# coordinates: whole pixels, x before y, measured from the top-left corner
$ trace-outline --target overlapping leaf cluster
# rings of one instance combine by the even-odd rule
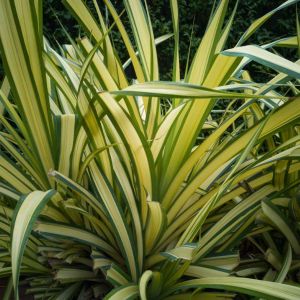
[[[292,62],[271,51],[280,46],[299,47],[299,36],[294,36],[262,46],[244,45],[249,37],[275,13],[297,2],[290,0],[253,23],[241,38],[234,49],[224,50],[237,6],[233,12],[227,12],[228,0],[220,1],[213,14],[194,58],[184,74],[180,74],[178,8],[175,0],[170,1],[174,31],[172,35],[155,38],[146,5],[140,0],[124,0],[125,10],[132,28],[125,28],[110,0],[104,0],[128,52],[128,61],[121,62],[110,38],[110,31],[96,2],[97,19],[90,13],[83,1],[64,0],[65,4],[87,31],[85,36],[55,51],[43,37],[41,1],[2,0],[0,4],[0,26],[1,54],[5,67],[6,77],[1,85],[0,180],[1,203],[0,210],[1,233],[0,277],[10,277],[3,299],[8,299],[12,293],[18,298],[19,279],[36,299],[174,299],[233,299],[240,294],[267,299],[300,299],[299,277],[300,255],[299,232],[300,211],[299,194],[299,140],[300,101],[297,97],[300,68],[298,62]],[[159,81],[156,45],[168,38],[174,38],[173,82]],[[252,59],[278,72],[270,82],[256,84],[251,79],[251,74],[243,69]],[[128,83],[126,69],[131,63],[137,80]],[[287,90],[292,97],[286,97],[278,91]]]

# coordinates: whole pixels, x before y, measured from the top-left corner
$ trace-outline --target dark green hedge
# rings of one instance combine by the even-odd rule
[[[214,0],[178,0],[180,17],[180,34],[181,38],[180,47],[180,51],[182,66],[186,65],[192,29],[194,33],[191,40],[191,55],[193,54],[206,27],[213,4]],[[56,42],[63,43],[69,42],[66,37],[54,14],[55,14],[73,38],[80,35],[80,28],[76,22],[60,1],[54,0],[44,0],[44,22],[46,35],[54,46]],[[233,28],[228,43],[228,47],[233,47],[241,35],[253,21],[284,2],[283,0],[240,0]],[[296,33],[296,6],[292,6],[274,15],[255,35],[249,42],[256,44],[260,44],[268,42],[277,38],[290,36]],[[153,25],[154,32],[156,37],[166,33],[172,32],[171,18],[169,4],[169,0],[147,0],[148,5]],[[158,47],[162,78],[170,79],[171,70],[173,42],[171,38]],[[114,43],[120,51],[120,57],[122,61],[127,59],[122,43],[117,33],[113,31]],[[257,81],[262,76],[264,76],[262,67],[254,65],[254,76]],[[296,59],[296,51],[284,50],[283,54],[291,59]],[[121,12],[123,8],[122,0],[110,0],[116,5],[117,9]],[[87,4],[94,12],[93,1],[87,0]],[[235,0],[231,0],[228,11],[230,12],[235,4]],[[105,10],[102,1],[98,1],[105,16]],[[123,15],[124,22],[126,23],[126,16]]]

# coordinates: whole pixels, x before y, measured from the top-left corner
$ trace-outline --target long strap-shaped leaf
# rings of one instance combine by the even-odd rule
[[[186,186],[183,191],[178,197],[176,201],[183,203],[192,195],[203,181],[211,174],[211,169],[216,170],[227,161],[232,158],[240,152],[241,152],[245,144],[246,144],[251,140],[254,133],[257,129],[259,125],[259,123],[255,126],[254,126],[238,138],[234,140],[223,150],[222,155],[217,155],[212,158],[193,178]],[[270,135],[275,133],[283,127],[292,123],[299,118],[298,113],[298,109],[300,109],[300,103],[298,99],[293,100],[295,101],[290,101],[283,106],[280,107],[270,118],[263,129],[259,137],[259,141]],[[263,120],[259,121],[263,123]],[[175,216],[176,214],[172,215]]]
[[[135,71],[136,77],[138,81],[143,82],[145,81],[145,77],[143,73],[141,65],[136,55],[133,47],[128,34],[125,29],[125,28],[116,11],[110,0],[104,0],[105,3],[115,21],[122,38],[126,47],[131,60]]]
[[[210,88],[203,86],[199,85],[180,82],[154,81],[155,82],[140,83],[128,86],[128,87],[119,91],[113,91],[112,94],[121,95],[144,96],[170,97],[204,99],[207,102],[212,98],[236,99],[237,98],[258,98],[263,99],[274,98],[274,96],[257,95],[224,91],[220,89],[216,88]],[[280,98],[284,98],[279,96],[278,96]]]
[[[220,3],[211,21],[208,26],[199,46],[196,53],[191,66],[188,76],[187,80],[188,82],[201,84],[203,83],[215,57],[215,52],[219,39],[221,35],[221,30],[226,12],[228,3],[228,0],[224,0],[219,2]]]
[[[163,171],[161,176],[160,195],[162,199],[164,194],[180,169],[181,163],[185,161],[194,145],[199,133],[211,110],[216,100],[209,98],[200,105],[196,99],[186,103],[179,118],[178,118],[173,126],[173,134],[170,134],[164,150],[164,154],[162,164]],[[235,58],[227,57],[219,55],[213,65],[205,80],[203,85],[210,88],[218,86],[226,82],[238,64],[238,60]]]
[[[138,191],[141,196],[140,200],[145,199],[143,188],[152,198],[155,191],[154,180],[153,159],[148,145],[145,139],[141,134],[141,132],[134,127],[129,117],[122,109],[118,103],[109,93],[100,93],[98,99],[98,100],[101,105],[110,117],[113,124],[118,131],[118,133],[123,143],[128,146],[128,151],[129,155],[132,160],[134,170],[136,174],[138,180],[142,189]]]
[[[90,246],[95,247],[103,251],[108,255],[114,256],[112,257],[119,262],[123,262],[120,256],[116,250],[109,244],[104,240],[96,235],[86,230],[82,230],[82,229],[70,226],[60,224],[52,223],[40,222],[34,227],[34,231],[39,233],[47,237],[53,237],[65,239],[82,243]]]
[[[193,219],[191,223],[184,233],[183,233],[178,242],[177,245],[183,245],[184,243],[191,242],[195,238],[196,234],[200,231],[205,220],[211,210],[220,198],[225,191],[231,186],[232,182],[232,178],[239,167],[242,164],[249,154],[253,147],[256,143],[268,119],[266,118],[257,128],[248,144],[230,171],[223,183],[219,191],[211,198],[209,202],[207,202],[201,211],[197,213],[197,214]]]
[[[101,198],[103,202],[108,215],[111,221],[119,246],[123,253],[124,258],[130,272],[131,277],[133,281],[136,281],[138,277],[140,271],[137,262],[137,258],[135,254],[136,245],[132,243],[132,237],[130,229],[128,225],[126,224],[123,211],[118,203],[116,198],[106,178],[100,171],[95,162],[91,162],[89,169],[91,174],[91,178],[94,184],[96,190]]]
[[[124,2],[126,10],[128,14],[133,31],[134,36],[140,56],[144,73],[147,80],[158,80],[158,67],[156,49],[151,24],[141,0],[125,0]]]
[[[298,300],[300,296],[300,288],[295,286],[285,284],[281,284],[259,280],[251,279],[247,278],[225,277],[213,277],[209,278],[205,278],[186,281],[178,284],[171,288],[167,293],[192,288],[194,289],[199,288],[209,288],[225,290],[238,292],[257,297],[262,297],[265,299],[273,300],[277,299],[290,300]]]
[[[138,208],[138,204],[134,195],[134,190],[126,173],[119,159],[113,148],[108,151],[110,151],[113,163],[114,171],[121,188],[122,192],[124,193],[125,199],[129,208],[130,215],[132,219],[134,226],[135,241],[137,250],[137,261],[140,269],[142,270],[143,266],[144,252],[144,239],[142,227],[142,222],[141,215]]]
[[[27,141],[38,158],[40,163],[40,168],[44,173],[45,178],[47,173],[53,166],[53,161],[51,151],[51,147],[53,140],[53,127],[50,115],[50,110],[45,81],[45,77],[44,68],[42,60],[42,38],[38,29],[41,18],[40,11],[36,7],[32,1],[12,1],[6,0],[0,2],[0,25],[1,47],[2,58],[4,61],[5,71],[9,79],[10,85],[20,112],[22,116],[31,139]],[[36,1],[38,7],[42,2]]]
[[[26,174],[22,173],[22,172],[14,162],[10,161],[8,157],[1,155],[0,158],[0,178],[4,179],[4,180],[12,186],[17,191],[21,193],[26,194],[36,189],[37,187]]]
[[[104,299],[105,300],[116,300],[123,299],[125,300],[134,299],[138,296],[139,290],[137,285],[129,284],[131,285],[125,285],[118,288],[112,290]]]
[[[55,180],[61,184],[66,186],[81,197],[81,199],[85,201],[87,203],[98,213],[101,218],[110,229],[110,225],[108,220],[106,216],[105,215],[104,208],[100,200],[95,197],[88,191],[80,185],[73,181],[69,178],[55,171],[52,171],[49,175],[54,177]]]
[[[167,246],[172,240],[175,240],[185,229],[187,225],[186,220],[191,218],[194,214],[194,212],[202,208],[205,204],[212,196],[216,192],[215,190],[221,187],[217,187],[206,194],[199,199],[199,195],[195,194],[194,199],[191,199],[191,205],[186,208],[182,211],[178,215],[174,221],[169,225],[164,235],[161,239],[158,249],[162,249],[165,248],[161,245]],[[249,185],[254,189],[258,189],[265,185],[271,183],[273,176],[272,171],[267,173],[260,176],[249,181]],[[243,194],[247,191],[244,187],[239,186],[235,188],[230,192],[229,192],[222,197],[219,203],[216,204],[216,208],[229,201]],[[257,168],[248,173],[246,171],[242,176],[238,176],[234,181],[234,185],[241,182],[247,178],[251,177],[251,174],[257,174]],[[300,169],[300,164],[296,164],[288,171],[291,173]]]
[[[201,244],[194,258],[194,262],[206,253],[211,249],[232,229],[231,225],[236,226],[243,223],[249,217],[248,213],[252,214],[254,212],[258,210],[259,206],[259,202],[265,197],[273,192],[274,192],[274,186],[268,185],[258,191],[254,193],[247,198],[235,207],[229,212],[219,221],[205,234],[201,240]]]
[[[166,220],[166,215],[161,206],[159,202],[155,201],[152,201],[147,203],[148,207],[147,216],[146,228],[145,233],[145,245],[146,255],[147,255],[152,252],[151,251],[154,246],[161,236],[166,226],[167,218]]]
[[[12,231],[11,258],[12,269],[13,283],[17,299],[18,299],[18,286],[20,270],[23,255],[25,248],[27,242],[33,226],[38,216],[46,204],[56,192],[54,190],[50,190],[46,192],[39,191],[35,191],[20,200],[16,209],[15,214],[13,218]]]
[[[58,171],[66,176],[70,176],[71,163],[70,159],[73,149],[74,141],[76,137],[75,127],[76,123],[76,116],[72,114],[67,114],[63,115],[54,117],[55,125],[55,129],[57,144],[56,142],[58,156],[56,157],[57,167]]]
[[[238,46],[239,46],[245,42],[248,39],[270,18],[277,12],[285,8],[298,2],[300,1],[298,0],[290,0],[286,1],[274,9],[263,16],[255,20],[244,33],[240,39],[237,45]]]
[[[117,90],[121,88],[114,79],[112,75],[109,70],[104,63],[103,58],[101,58],[101,54],[99,51],[95,52],[99,48],[97,43],[93,48],[91,42],[87,38],[80,39],[80,44],[83,49],[83,51],[89,53],[83,66],[83,69],[90,65],[95,77],[101,84],[102,90],[107,91]],[[142,129],[143,127],[141,120],[135,100],[131,97],[126,97],[120,101],[121,105],[128,111],[132,114],[132,119],[137,121],[138,126]],[[80,83],[82,83],[83,78],[82,78]],[[80,71],[83,72],[83,70]]]
[[[72,90],[72,86],[68,84],[68,82],[59,69],[51,59],[49,55],[45,53],[44,52],[43,58],[44,56],[44,61],[47,73],[56,84],[56,88],[60,90],[63,93],[74,112],[74,108],[75,110],[77,100],[75,96],[74,90]]]
[[[244,105],[238,110],[233,114],[224,122],[208,137],[194,150],[182,166],[170,184],[167,191],[163,198],[163,202],[164,206],[168,209],[172,202],[174,196],[178,190],[184,180],[190,171],[192,170],[199,160],[204,160],[203,156],[209,151],[210,147],[216,143],[220,137],[227,129],[230,125],[234,123],[236,119],[242,115],[248,109],[249,105]],[[198,168],[196,165],[195,169],[198,170]]]
[[[297,79],[300,79],[300,67],[299,65],[288,60],[280,56],[267,51],[262,48],[258,46],[248,45],[250,46],[246,46],[234,48],[221,52],[225,55],[232,56],[238,56],[247,57],[261,64],[274,69]]]
[[[172,197],[177,191],[175,186],[179,187],[182,182],[192,168],[196,163],[196,161],[202,159],[204,162],[204,159],[202,158],[206,151],[209,151],[209,147],[213,145],[230,124],[239,116],[246,112],[247,109],[253,109],[255,114],[259,120],[263,116],[259,107],[259,105],[254,102],[248,102],[233,114],[214,131],[209,137],[205,139],[203,143],[196,148],[189,157],[174,178],[171,183],[166,193],[163,198],[164,204],[165,205],[171,201]],[[290,78],[286,75],[280,73],[266,84],[259,89],[256,93],[258,95],[266,93],[273,88],[273,84],[286,82]],[[199,166],[197,166],[193,169],[192,174],[195,174],[199,170]]]
[[[153,275],[153,272],[150,270],[146,270],[142,275],[139,284],[139,291],[141,299],[142,300],[147,300],[147,288],[148,284],[151,279]]]
[[[86,88],[82,87],[78,96],[79,96],[78,107],[83,120],[83,124],[87,135],[89,139],[92,150],[96,150],[101,148],[107,145],[104,132],[99,120],[97,112],[95,107],[93,103],[89,101],[89,96]],[[107,177],[112,184],[112,178],[111,161],[108,154],[105,150],[104,152],[100,152],[97,156],[102,167],[105,171]]]
[[[64,4],[67,6],[77,19],[83,26],[86,29],[87,33],[91,34],[92,38],[97,42],[101,40],[103,36],[103,33],[107,32],[107,28],[103,28],[104,24],[103,22],[99,25],[94,18],[84,2],[85,1],[79,0],[75,1],[71,0],[63,0]],[[107,58],[106,64],[110,72],[113,76],[116,81],[119,82],[120,86],[127,86],[127,81],[121,65],[113,48],[110,40],[108,36],[106,36],[104,44],[99,46],[105,54],[106,60]]]
[[[294,232],[292,225],[288,223],[290,222],[288,220],[272,202],[268,201],[264,201],[263,203],[262,201],[262,209],[264,213],[276,226],[285,236],[288,240],[295,253],[299,255],[300,253],[300,247],[299,238],[297,232]]]
[[[197,51],[187,77],[186,81],[190,83],[201,84],[207,87],[214,87],[225,83],[230,76],[237,65],[237,59],[227,59],[226,57],[214,54],[221,34],[221,30],[228,2],[224,0],[220,4],[207,28],[205,34]],[[215,101],[209,99],[200,106],[196,101],[187,104],[182,114],[173,127],[173,134],[170,135],[165,152],[163,163],[164,174],[162,174],[161,195],[161,199],[167,188],[172,181],[179,168],[179,162],[183,161],[191,150],[200,131]]]
[[[126,10],[128,14],[133,33],[138,50],[145,78],[147,81],[152,80],[159,80],[159,75],[158,64],[156,48],[154,37],[147,7],[147,5],[144,7],[141,0],[125,0],[124,2]],[[159,100],[156,98],[143,98],[146,114],[146,118],[145,122],[149,138],[152,138],[156,128],[160,121],[160,109]]]
[[[5,76],[1,84],[0,91],[1,89],[1,91],[5,96],[6,98],[9,95],[10,91],[10,87],[9,82],[7,76]],[[3,115],[5,111],[5,108],[3,104],[3,103],[0,102],[0,115],[4,116]]]
[[[174,40],[175,42],[174,47],[174,51],[172,76],[172,80],[175,81],[180,81],[180,70],[179,51],[179,26],[178,7],[178,1],[176,0],[171,0],[170,3],[172,15],[172,19],[174,35]]]

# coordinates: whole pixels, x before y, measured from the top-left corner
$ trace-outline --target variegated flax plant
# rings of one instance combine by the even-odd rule
[[[0,93],[0,275],[5,286],[1,299],[22,299],[25,291],[36,299],[169,299],[219,299],[300,299],[300,160],[300,101],[299,92],[300,64],[280,56],[280,47],[300,48],[300,25],[295,26],[296,35],[258,46],[247,44],[248,39],[273,15],[290,6],[296,7],[296,0],[289,0],[252,23],[232,49],[224,49],[238,5],[232,9],[227,8],[229,0],[217,0],[204,35],[190,64],[186,67],[181,65],[179,46],[180,32],[177,0],[169,1],[174,32],[155,38],[146,4],[143,0],[124,0],[124,11],[120,14],[109,0],[93,1],[95,9],[91,13],[83,0],[63,0],[66,6],[86,31],[76,40],[69,36],[70,43],[55,48],[43,37],[42,0],[0,0],[0,24],[1,56],[5,72]],[[156,45],[167,39],[174,41],[173,70],[172,82],[160,81]],[[267,68],[271,80],[257,84],[252,78],[249,63],[254,61]],[[111,38],[111,30],[117,30],[127,51],[128,61],[121,61]],[[104,5],[113,22],[108,25],[103,10]],[[134,76],[129,79],[126,68],[131,65]]]

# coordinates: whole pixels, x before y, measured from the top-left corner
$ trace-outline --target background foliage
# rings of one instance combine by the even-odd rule
[[[214,2],[213,0],[179,0],[178,3],[180,15],[180,53],[181,65],[185,67],[188,56],[190,43],[191,45],[190,56],[192,58],[204,33]],[[73,37],[80,36],[82,30],[71,14],[61,2],[56,0],[46,0],[44,3],[44,20],[45,34],[55,47],[58,41],[60,44],[67,43],[68,39],[59,22],[63,23],[67,32]],[[280,0],[244,0],[239,2],[238,11],[235,17],[233,25],[227,44],[227,48],[234,47],[236,42],[254,20],[270,11],[285,1]],[[249,44],[263,44],[276,39],[291,36],[296,34],[296,17],[295,6],[291,6],[277,14],[275,18],[268,20],[249,41]],[[172,32],[172,21],[169,0],[148,0],[147,2],[152,22],[153,30],[156,37]],[[169,39],[158,47],[158,57],[160,65],[160,72],[163,80],[171,80],[171,72],[173,49],[173,40]],[[264,71],[265,69],[260,65],[253,63],[248,66],[251,70],[251,74],[256,81],[261,82],[265,81],[265,76],[272,78],[269,72]],[[116,47],[120,50],[120,60],[125,61],[127,53],[121,40],[119,31],[112,29],[112,37]],[[295,49],[280,49],[283,56],[296,61],[297,53]],[[120,13],[123,8],[123,1],[111,1]],[[86,1],[92,12],[96,13],[91,0]],[[234,8],[235,0],[229,3],[229,12]],[[129,24],[124,13],[122,17],[124,24]],[[111,24],[110,15],[107,19]],[[100,6],[103,4],[98,1]]]

